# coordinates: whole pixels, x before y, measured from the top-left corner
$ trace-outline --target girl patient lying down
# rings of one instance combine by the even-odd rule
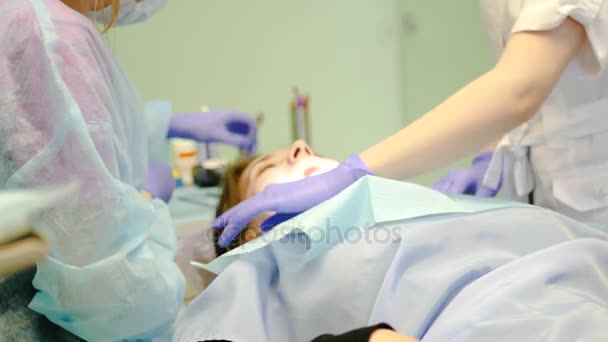
[[[267,184],[293,181],[325,172],[337,166],[337,161],[317,156],[306,142],[299,140],[292,144],[289,149],[278,150],[260,157],[242,160],[230,167],[226,172],[223,192],[216,210],[216,217],[220,215],[237,204],[263,190]],[[250,222],[247,228],[243,230],[237,239],[226,249],[220,248],[216,242],[222,230],[215,231],[214,236],[216,252],[218,256],[230,249],[234,248],[261,235],[260,226],[263,220],[272,214],[267,213]]]
[[[331,199],[287,221],[260,237],[259,223],[253,222],[239,242],[251,241],[220,256],[205,267],[219,274],[214,282],[188,306],[176,324],[174,341],[228,340],[233,341],[310,341],[323,334],[340,334],[357,328],[386,323],[396,331],[390,338],[412,337],[421,341],[608,341],[608,234],[557,213],[540,208],[508,202],[461,197],[450,197],[421,186],[369,176],[363,178]],[[316,157],[304,143],[298,142],[288,151],[279,151],[244,164],[232,171],[232,182],[227,182],[219,213],[262,189],[266,184],[305,176],[331,166],[331,161]]]
[[[290,149],[278,150],[257,158],[244,159],[233,165],[226,171],[224,186],[220,200],[216,210],[216,217],[220,215],[237,204],[263,190],[266,185],[273,183],[293,181],[325,172],[337,166],[337,161],[317,156],[309,145],[305,141],[299,140],[290,145]],[[369,337],[370,341],[376,342],[387,341],[401,342],[416,341],[413,339],[402,337],[392,331],[388,325],[375,325],[369,327],[355,330],[332,338],[342,338],[346,341],[351,341],[355,338]],[[231,244],[228,248],[221,248],[217,243],[222,230],[217,230],[213,233],[216,255],[220,256],[227,251],[255,238],[262,234],[260,227],[262,221],[272,214],[268,213],[257,218],[249,224]],[[317,340],[331,342],[328,336],[320,336]]]

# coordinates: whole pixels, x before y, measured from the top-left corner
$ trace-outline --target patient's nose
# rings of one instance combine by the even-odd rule
[[[291,146],[289,153],[289,163],[293,163],[297,162],[300,158],[314,156],[314,153],[310,147],[305,141],[301,140],[296,140]]]

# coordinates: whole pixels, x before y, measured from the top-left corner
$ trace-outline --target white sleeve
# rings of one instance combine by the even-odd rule
[[[604,69],[608,60],[608,10],[607,1],[603,0],[522,0],[521,8],[513,27],[511,33],[526,31],[541,31],[550,30],[559,26],[565,19],[569,17],[575,20],[585,28],[587,36],[587,41],[576,59],[586,72],[594,76],[600,74]]]

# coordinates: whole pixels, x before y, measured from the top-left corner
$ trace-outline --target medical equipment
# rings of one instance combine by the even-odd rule
[[[257,130],[255,118],[248,114],[227,110],[213,110],[215,111],[176,114],[171,117],[167,134],[167,138],[178,138],[195,140],[200,143],[217,143],[235,146],[239,148],[247,149],[255,147],[257,136]],[[211,153],[214,150],[210,148]]]
[[[173,160],[180,179],[183,186],[189,186],[196,185],[200,187],[211,187],[219,185],[221,179],[221,175],[227,162],[219,158],[217,151],[217,144],[209,143],[198,143],[194,140],[174,138],[171,142],[173,153]]]
[[[302,95],[299,91],[297,87],[293,87],[293,98],[290,104],[291,112],[291,129],[293,141],[298,140],[303,140],[311,144],[310,126],[309,113],[310,95]]]
[[[223,174],[228,163],[226,159],[220,157],[217,148],[217,144],[212,144],[208,143],[199,145],[199,153],[202,167],[208,170],[213,170]],[[255,153],[257,148],[257,138],[256,143],[252,146],[237,146],[239,150],[239,158],[243,159],[252,157]],[[261,112],[254,116],[255,123],[258,129],[264,121],[264,113]],[[240,129],[246,130],[243,126]]]
[[[208,143],[201,143],[198,148],[199,154],[199,159],[201,163],[207,160],[211,160],[217,158],[218,158],[219,155],[216,144]],[[209,112],[209,107],[206,105],[202,105],[200,109],[201,112],[206,113],[204,112]]]
[[[227,144],[237,147],[242,155],[248,156],[255,152],[257,145],[257,124],[256,119],[247,114],[233,112],[224,110],[210,111],[207,105],[202,105],[199,113],[177,114],[172,116],[169,125],[168,137],[173,139],[173,162],[179,172],[183,185],[188,186],[194,184],[204,187],[217,186],[227,164],[226,160],[220,157],[217,149],[219,144]]]
[[[200,187],[213,187],[219,185],[228,164],[227,160],[220,158],[217,149],[217,144],[208,143],[198,144],[198,157],[200,164],[195,166],[193,170],[193,183]],[[239,158],[243,159],[251,157],[256,148],[257,147],[239,147]],[[262,124],[264,116],[263,113],[259,113],[255,118],[255,122],[258,127]],[[200,109],[204,112],[208,111],[208,107],[204,106]]]
[[[173,161],[183,185],[185,186],[189,186],[193,185],[193,169],[200,164],[197,152],[197,143],[193,140],[175,138],[171,140],[171,144],[173,153]]]
[[[193,170],[194,183],[200,187],[211,187],[218,186],[221,181],[221,176],[227,164],[227,162],[219,157],[218,145],[211,143],[203,143],[198,145],[199,157],[199,163]],[[209,112],[209,108],[206,104],[201,107],[201,112]]]

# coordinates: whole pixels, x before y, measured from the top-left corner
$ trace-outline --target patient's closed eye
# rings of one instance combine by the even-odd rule
[[[276,164],[272,163],[268,163],[261,168],[260,169],[257,174],[258,177],[264,173],[266,171],[271,168],[276,166]]]

